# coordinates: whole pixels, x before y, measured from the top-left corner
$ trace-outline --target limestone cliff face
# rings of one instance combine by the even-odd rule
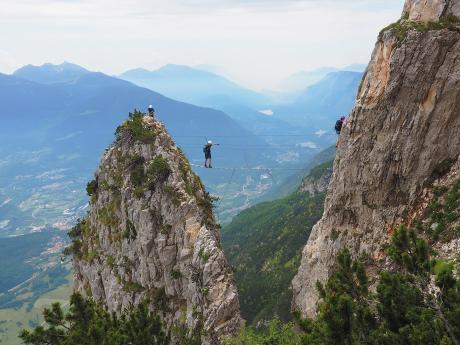
[[[314,196],[320,193],[326,192],[332,177],[332,168],[327,168],[322,171],[322,174],[318,177],[309,175],[304,178],[299,189],[302,192],[309,192],[310,196]]]
[[[460,17],[460,3],[456,0],[406,0],[403,14],[407,16],[409,20],[426,22],[429,21],[436,21],[444,16],[452,15]]]
[[[204,344],[220,344],[219,337],[235,333],[240,325],[239,303],[232,272],[225,260],[220,241],[219,227],[214,220],[210,197],[204,190],[198,177],[193,174],[187,160],[168,135],[162,124],[139,115],[119,128],[117,141],[106,151],[98,168],[88,217],[80,224],[81,230],[78,238],[81,248],[74,258],[75,280],[76,291],[89,295],[105,305],[111,311],[120,312],[131,304],[149,299],[152,308],[159,313],[178,342],[179,334],[200,335]]]
[[[405,19],[382,33],[377,43],[357,96],[356,104],[340,137],[332,180],[328,190],[323,217],[315,227],[304,250],[300,269],[293,281],[293,308],[308,316],[314,315],[318,296],[315,285],[317,281],[326,281],[339,250],[346,246],[354,253],[366,252],[377,260],[381,254],[381,246],[388,238],[389,232],[399,223],[404,222],[417,203],[436,166],[446,159],[457,159],[460,148],[460,34],[452,14],[458,14],[460,0],[442,1],[429,1],[407,0],[404,19],[408,16],[412,21]],[[449,14],[449,23],[423,26],[421,22],[442,20]],[[332,231],[340,236],[331,236]]]

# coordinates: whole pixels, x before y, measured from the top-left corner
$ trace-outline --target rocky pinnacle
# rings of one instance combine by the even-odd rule
[[[233,278],[233,273],[224,256],[220,240],[220,229],[214,220],[211,197],[206,193],[199,178],[191,171],[188,161],[172,140],[161,123],[140,115],[136,119],[121,126],[117,132],[117,140],[105,153],[95,174],[95,190],[92,195],[88,217],[81,224],[81,250],[74,256],[75,290],[93,298],[107,307],[109,311],[120,313],[132,304],[148,300],[152,309],[159,314],[177,343],[182,336],[201,337],[203,344],[221,344],[220,337],[237,333],[241,321],[237,291]]]

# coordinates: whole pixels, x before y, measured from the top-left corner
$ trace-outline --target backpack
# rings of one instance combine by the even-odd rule
[[[203,149],[204,154],[206,155],[210,155],[211,153],[211,146],[209,145],[205,145]]]
[[[335,131],[338,133],[340,133],[342,128],[343,122],[342,120],[337,120],[336,124],[335,125]]]

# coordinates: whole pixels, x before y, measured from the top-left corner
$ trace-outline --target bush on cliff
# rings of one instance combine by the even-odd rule
[[[116,139],[119,140],[124,133],[130,135],[135,141],[139,141],[146,144],[152,144],[155,140],[155,134],[154,130],[145,127],[143,120],[144,115],[141,111],[133,110],[135,111],[129,114],[129,119],[122,124],[123,125],[118,126],[115,132]]]

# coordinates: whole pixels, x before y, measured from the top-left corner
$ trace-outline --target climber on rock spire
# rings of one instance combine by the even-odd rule
[[[148,108],[148,112],[150,117],[154,118],[155,114],[155,109],[154,111],[153,105],[149,105]]]

